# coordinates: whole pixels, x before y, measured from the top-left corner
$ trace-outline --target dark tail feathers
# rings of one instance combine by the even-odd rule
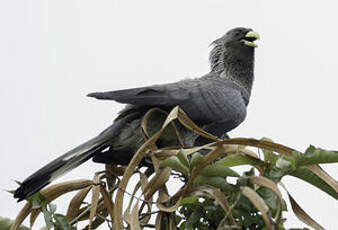
[[[36,172],[23,181],[19,188],[15,192],[14,197],[18,198],[18,202],[27,198],[37,192],[44,187],[50,183],[55,179],[80,165],[89,159],[93,157],[97,152],[106,148],[109,144],[109,142],[116,134],[119,131],[121,124],[120,122],[116,122],[109,127],[99,135],[82,144],[59,157],[45,166],[40,169]]]

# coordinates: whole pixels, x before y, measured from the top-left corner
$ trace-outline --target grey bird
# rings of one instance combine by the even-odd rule
[[[23,181],[19,188],[15,192],[14,197],[20,201],[29,197],[50,183],[56,178],[73,169],[91,158],[96,162],[112,164],[126,165],[140,146],[144,143],[145,139],[140,126],[143,117],[148,110],[155,107],[168,112],[176,106],[180,106],[195,123],[214,135],[220,137],[225,137],[226,133],[237,127],[246,118],[246,109],[249,102],[254,76],[254,53],[257,46],[254,42],[259,39],[259,35],[251,29],[241,27],[230,30],[223,36],[212,43],[213,47],[210,53],[211,72],[201,77],[194,79],[187,79],[173,83],[106,92],[91,93],[87,96],[105,100],[113,100],[127,105],[110,126],[97,136],[73,149],[46,165]],[[185,146],[200,145],[208,141],[178,127]],[[165,132],[157,143],[158,147],[165,147],[179,145],[170,130]],[[159,129],[165,118],[163,113],[158,112],[153,114],[150,120],[150,130],[154,132]],[[147,166],[147,162],[143,161],[142,165]]]

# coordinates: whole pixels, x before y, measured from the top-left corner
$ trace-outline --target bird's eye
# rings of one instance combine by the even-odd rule
[[[243,34],[243,31],[239,30],[241,31],[236,31],[235,34],[236,39],[237,38],[241,38]]]

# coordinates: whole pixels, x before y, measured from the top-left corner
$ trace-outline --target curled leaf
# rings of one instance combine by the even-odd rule
[[[274,226],[269,215],[269,210],[267,206],[264,202],[264,201],[254,190],[249,187],[243,186],[245,187],[241,187],[241,191],[243,195],[247,197],[252,203],[261,213],[266,226],[266,229],[269,230],[273,230],[274,228]]]
[[[227,176],[234,177],[238,177],[240,176],[237,172],[233,170],[228,167],[221,164],[213,164],[205,167],[201,172],[202,175],[207,176],[213,177],[214,176],[226,177]]]
[[[203,158],[203,155],[198,152],[196,152],[192,155],[191,159],[190,168],[192,169],[198,165]]]
[[[187,156],[184,151],[183,149],[180,149],[177,155],[177,157],[182,164],[186,167],[188,168],[190,167],[189,162]]]
[[[79,191],[72,199],[68,207],[67,213],[66,216],[68,221],[70,221],[80,214],[79,209],[80,211],[80,207],[83,201],[92,187],[90,186]]]
[[[168,158],[160,164],[163,166],[166,166],[176,170],[183,173],[184,175],[188,175],[189,173],[189,168],[183,164],[182,163],[178,158],[177,156],[173,156]]]

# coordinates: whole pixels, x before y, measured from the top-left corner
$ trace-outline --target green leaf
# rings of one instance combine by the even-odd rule
[[[264,158],[264,162],[268,163],[272,163],[270,164],[275,165],[276,162],[278,158],[278,155],[269,150],[263,149],[261,150],[263,150]],[[261,139],[261,140],[266,141],[272,142],[273,143],[272,139],[271,139],[264,137],[262,138]]]
[[[241,150],[243,150],[248,146],[244,145],[238,145],[238,149]]]
[[[14,221],[8,218],[6,218],[0,217],[0,229],[3,230],[10,230],[11,227],[14,222]],[[17,229],[20,230],[31,230],[27,227],[22,225]]]
[[[283,176],[284,176],[286,172],[285,172],[281,169],[276,167],[272,167],[272,168],[267,169],[264,174],[264,176],[265,176],[269,179],[273,180],[274,182],[279,183],[279,182]]]
[[[294,159],[283,156],[279,156],[276,162],[276,167],[281,169],[283,172],[287,172],[295,169],[296,167],[295,161]]]
[[[249,165],[262,165],[265,163],[262,161],[257,159],[246,155],[242,155],[238,153],[234,154],[232,154],[227,156],[216,162],[214,163],[216,164],[220,164],[229,167],[235,166],[248,164]]]
[[[44,216],[45,221],[47,229],[49,230],[53,228],[54,224],[53,223],[52,214],[47,210],[46,206],[43,206],[42,209]]]
[[[282,177],[291,172],[295,170],[296,168],[294,159],[283,156],[278,156],[277,161],[276,159],[275,165],[271,165],[270,167],[265,170],[264,175],[268,178],[272,180],[277,183],[281,180]]]
[[[304,154],[301,153],[297,151],[294,151],[293,154],[295,158],[297,165],[298,166],[302,166],[315,164],[328,163],[337,163],[338,161],[338,151],[330,151],[319,148],[313,147],[315,146],[310,145],[307,149]]]
[[[189,197],[184,197],[181,201],[180,205],[183,205],[195,203],[198,199],[200,197],[196,196],[187,196]]]
[[[180,149],[177,155],[177,157],[183,165],[187,167],[188,169],[189,167],[189,162],[186,154],[185,154],[183,149]]]
[[[71,230],[71,226],[68,222],[65,216],[60,214],[54,214],[55,223],[58,230]]]
[[[227,177],[225,176],[238,177],[240,176],[237,172],[233,170],[228,167],[221,164],[212,164],[214,165],[209,165],[202,169],[201,174],[205,176],[211,176],[211,177],[216,176]]]
[[[193,229],[194,225],[195,224],[199,222],[201,218],[202,213],[200,211],[194,210],[196,211],[193,211],[186,223],[186,227],[189,229]]]
[[[175,224],[176,222],[177,224],[181,222],[182,218],[181,216],[177,215],[174,216],[175,220]]]
[[[330,186],[323,180],[306,167],[302,167],[298,168],[294,171],[288,174],[295,177],[296,177],[305,181],[320,189],[330,195],[336,199],[338,199],[338,193]]]
[[[227,182],[225,178],[223,177],[210,177],[202,175],[199,175],[195,178],[194,183],[194,184],[199,185],[209,185],[214,187],[219,188],[224,191],[232,191],[233,189],[233,187],[229,184]]]
[[[55,213],[56,209],[56,205],[51,203],[48,204],[48,205],[50,213],[53,214]]]
[[[31,202],[32,206],[32,209],[37,209],[47,205],[47,202],[44,196],[39,192],[34,194],[28,198],[26,199]]]
[[[196,152],[192,155],[191,159],[190,168],[192,169],[199,164],[200,161],[202,160],[204,156],[198,152]]]
[[[260,187],[257,191],[257,192],[260,196],[273,212],[274,213],[276,212],[277,206],[277,197],[274,192],[270,189],[265,187]]]
[[[309,230],[311,229],[304,227],[306,228],[291,228],[288,230]]]
[[[185,230],[186,228],[186,221],[185,221],[180,225],[179,230]]]
[[[264,158],[264,162],[273,164],[273,166],[276,162],[278,158],[278,155],[269,150],[263,149]]]
[[[177,170],[178,171],[182,172],[184,175],[188,175],[189,173],[189,168],[187,167],[183,164],[181,162],[176,156],[172,156],[168,158],[161,163],[162,166],[166,166]]]
[[[254,168],[251,168],[250,170],[243,172],[243,175],[247,176],[245,177],[254,176],[255,175],[255,171]]]

